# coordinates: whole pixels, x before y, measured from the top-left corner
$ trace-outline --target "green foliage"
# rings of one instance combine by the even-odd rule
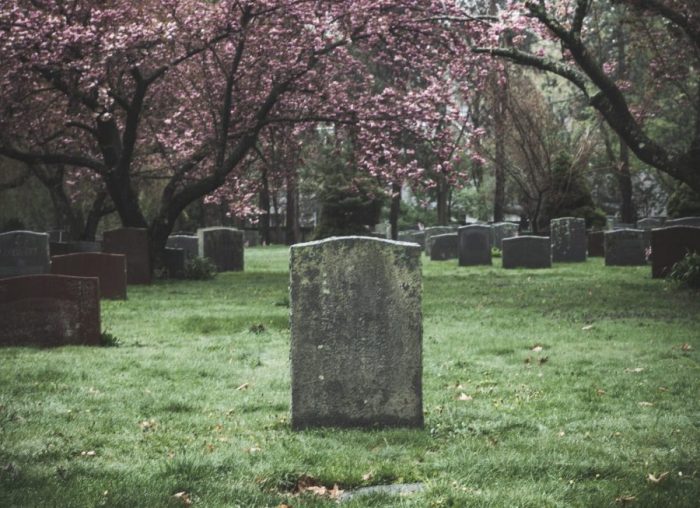
[[[688,186],[685,184],[681,184],[671,196],[669,200],[667,211],[669,217],[673,218],[693,216],[700,216],[700,194],[694,191]]]
[[[493,211],[493,198],[491,186],[484,185],[479,189],[469,186],[460,189],[454,192],[452,198],[452,215],[462,220],[468,216],[484,221],[488,221]]]
[[[683,259],[674,264],[670,273],[669,274],[669,278],[680,286],[687,288],[700,289],[700,254],[693,252],[688,252]]]
[[[500,258],[502,255],[502,250],[496,247],[492,247],[491,252],[492,257],[495,258]]]
[[[215,277],[217,273],[217,270],[215,264],[207,258],[197,256],[189,259],[186,261],[183,275],[185,279],[192,280],[209,280]]]

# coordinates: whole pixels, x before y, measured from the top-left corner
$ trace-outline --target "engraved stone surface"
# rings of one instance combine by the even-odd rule
[[[587,233],[587,255],[590,257],[604,257],[605,253],[604,248],[604,231],[591,231]]]
[[[228,271],[242,271],[244,268],[244,239],[243,232],[232,228],[216,227],[198,229],[199,249],[199,256],[209,258],[215,265],[219,272]]]
[[[126,254],[127,270],[127,284],[150,284],[152,280],[152,269],[149,248],[148,233],[145,228],[123,228],[104,232],[103,237],[103,251],[109,253]]]
[[[502,243],[503,239],[513,237],[518,235],[518,225],[510,222],[502,222],[498,223],[492,224],[491,229],[491,236],[492,242],[491,246],[500,249],[502,248]]]
[[[291,374],[292,388],[292,428],[297,429],[324,426],[352,427],[398,426],[423,427],[422,396],[421,248],[415,244],[363,237],[351,236],[334,238],[291,246],[290,263]]]
[[[700,227],[686,226],[672,226],[652,230],[651,237],[652,278],[662,278],[667,276],[674,264],[682,259],[688,251],[700,253]]]
[[[551,219],[550,224],[550,232],[552,255],[552,262],[586,262],[586,257],[587,241],[585,225],[585,219],[570,217]]]
[[[81,277],[97,277],[100,282],[100,297],[108,299],[127,299],[127,273],[126,256],[121,254],[95,253],[75,253],[51,257],[51,273],[58,275],[67,275]]]
[[[454,259],[458,258],[458,233],[448,233],[450,234],[436,235],[432,236],[430,240],[432,244],[430,255],[431,260],[438,261]]]
[[[424,248],[426,256],[430,256],[430,250],[432,246],[430,242],[431,237],[444,234],[455,233],[457,230],[457,228],[453,226],[435,226],[423,229],[424,237]]]
[[[644,232],[640,229],[619,229],[605,232],[604,239],[605,266],[638,266],[646,264],[645,253]]]
[[[502,243],[502,266],[507,269],[516,268],[551,268],[551,256],[550,241],[549,237],[533,236],[520,236],[504,239]]]
[[[0,346],[35,346],[50,347],[68,345],[100,345],[100,317],[99,282],[97,278],[88,278],[43,274],[0,279],[0,314],[2,321],[0,328]]]
[[[39,233],[27,231],[11,231],[0,234],[0,278],[24,275],[48,273],[50,265],[49,252],[49,235],[45,233]]]
[[[176,249],[183,249],[186,259],[191,259],[199,255],[199,243],[197,235],[170,235],[166,242],[166,247]]]
[[[475,224],[473,225],[463,226],[458,229],[459,261],[459,266],[488,265],[492,265],[491,246],[491,226],[484,224]]]

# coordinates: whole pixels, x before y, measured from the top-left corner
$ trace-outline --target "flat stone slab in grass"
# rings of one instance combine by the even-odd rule
[[[2,321],[0,328],[0,346],[32,346],[51,347],[69,345],[100,345],[100,316],[99,279],[43,274],[0,279],[0,314]]]
[[[458,230],[458,250],[459,266],[488,265],[492,265],[491,244],[491,226],[484,224],[475,224],[460,227]]]
[[[570,217],[564,217],[550,220],[550,236],[553,262],[586,262],[587,241],[585,225],[585,219]]]
[[[430,238],[432,245],[430,255],[431,260],[436,261],[440,261],[454,259],[458,258],[458,233],[448,233],[450,234],[436,235]]]
[[[424,490],[424,484],[420,483],[413,483],[409,484],[401,484],[381,485],[371,486],[360,488],[350,491],[344,491],[340,496],[338,500],[342,502],[361,497],[374,494],[379,494],[405,496],[417,493]]]
[[[588,257],[604,257],[605,253],[604,244],[604,231],[591,231],[587,233],[587,253]]]
[[[11,231],[0,234],[0,278],[24,275],[48,273],[50,268],[49,247],[49,235],[45,233],[40,233],[28,231]]]
[[[667,276],[674,264],[682,259],[688,251],[700,253],[700,227],[686,226],[672,226],[652,230],[651,237],[652,278],[662,278]]]
[[[503,239],[502,246],[502,266],[507,269],[518,268],[551,268],[551,256],[550,241],[549,237],[529,236],[522,236]]]
[[[108,253],[125,254],[127,261],[127,284],[150,284],[152,280],[152,270],[149,247],[148,232],[145,228],[123,228],[104,232],[103,237],[103,251]]]
[[[206,228],[199,229],[197,233],[199,241],[199,256],[208,258],[215,264],[218,272],[231,271],[244,271],[244,235],[242,231],[233,228],[219,227]]]
[[[423,427],[422,396],[421,248],[416,244],[364,237],[351,236],[334,238],[291,246],[290,262],[291,378],[292,389],[291,420],[293,429],[328,426],[368,428],[390,426]]]
[[[645,252],[644,231],[640,229],[619,229],[605,232],[604,239],[605,266],[637,266],[646,265]]]
[[[57,275],[67,275],[79,277],[97,277],[100,282],[100,297],[108,299],[127,299],[127,273],[126,256],[119,254],[97,253],[75,253],[51,257],[51,273]]]

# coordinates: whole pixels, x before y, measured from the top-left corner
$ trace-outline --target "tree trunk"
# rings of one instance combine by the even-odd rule
[[[296,183],[296,175],[292,174],[287,174],[286,179],[286,242],[289,246],[298,243],[301,239],[301,235],[299,223],[299,200],[298,189]]]
[[[449,223],[448,204],[447,204],[449,188],[447,180],[443,174],[438,174],[437,195],[437,225],[445,226]]]
[[[619,139],[620,148],[619,155],[619,167],[617,173],[617,178],[621,196],[621,206],[620,208],[622,223],[632,223],[636,222],[636,208],[633,199],[632,181],[630,171],[629,150],[623,139]]]
[[[270,201],[269,184],[267,174],[267,167],[263,164],[261,172],[261,188],[259,194],[259,206],[262,211],[259,217],[258,227],[261,241],[266,245],[270,244]]]
[[[391,200],[389,220],[390,220],[391,239],[396,240],[398,239],[398,220],[400,215],[401,193],[401,184],[399,183],[393,182],[391,186]]]

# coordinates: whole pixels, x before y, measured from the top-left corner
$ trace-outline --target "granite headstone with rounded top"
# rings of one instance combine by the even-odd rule
[[[166,242],[166,247],[176,249],[183,249],[186,259],[191,259],[197,257],[199,254],[199,243],[197,235],[170,235]]]
[[[496,247],[500,250],[502,247],[502,243],[503,239],[513,237],[518,235],[518,225],[511,222],[502,222],[498,223],[491,224],[491,231],[492,247]]]
[[[434,226],[423,229],[424,239],[424,248],[426,256],[430,256],[430,251],[432,247],[431,238],[438,235],[453,233],[457,231],[457,228],[453,226]]]
[[[700,227],[688,226],[670,226],[651,230],[651,244],[652,278],[662,278],[667,276],[670,272],[674,264],[684,258],[687,252],[693,252],[700,253]]]
[[[458,259],[458,233],[447,233],[449,234],[436,235],[431,238],[432,246],[430,253],[430,259],[434,261],[441,261],[453,259]]]
[[[143,228],[121,228],[115,230],[105,231],[103,235],[103,251],[109,253],[122,254],[126,255],[127,267],[127,280],[128,284],[150,284],[152,280],[152,264],[150,256],[148,233],[147,229]]]
[[[96,253],[74,253],[51,257],[51,273],[58,275],[67,275],[79,277],[97,277],[100,282],[100,297],[108,299],[127,299],[127,273],[126,256],[122,254]]]
[[[415,244],[366,237],[350,236],[292,245],[290,260],[291,381],[292,389],[291,422],[294,429],[327,426],[367,428],[389,426],[421,427],[423,423],[422,396],[421,248]]]
[[[49,235],[45,233],[40,233],[28,231],[11,231],[0,234],[0,278],[24,275],[49,273],[50,268],[49,245]]]
[[[211,227],[197,230],[197,234],[199,241],[199,256],[208,258],[215,264],[218,272],[231,271],[240,271],[244,270],[244,235],[242,231],[233,228],[221,227]]]
[[[475,224],[460,227],[458,230],[458,252],[459,266],[492,265],[491,242],[491,226],[486,224]]]
[[[549,237],[545,237],[528,235],[508,238],[503,239],[502,246],[502,266],[507,269],[520,268],[551,268],[551,256],[550,241]]]

